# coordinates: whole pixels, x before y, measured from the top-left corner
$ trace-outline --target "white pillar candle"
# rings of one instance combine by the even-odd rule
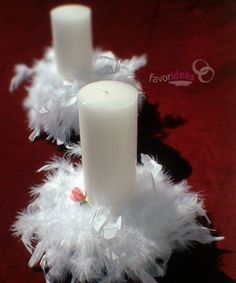
[[[131,199],[135,196],[136,182],[136,167],[137,145],[137,116],[138,94],[136,89],[132,86],[123,82],[113,81],[99,81],[87,85],[80,90],[78,95],[79,107],[79,118],[83,168],[84,170],[85,188],[89,202],[97,204],[108,204],[112,206],[116,206],[127,200]]]
[[[60,74],[66,79],[70,80],[74,78],[82,73],[89,71],[91,69],[93,52],[92,43],[91,18],[91,9],[85,6],[79,5],[64,5],[53,9],[51,12],[51,20],[53,40],[53,46],[55,51],[57,67]]]

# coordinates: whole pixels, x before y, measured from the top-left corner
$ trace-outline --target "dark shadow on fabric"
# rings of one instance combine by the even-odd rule
[[[156,104],[150,104],[146,101],[144,104],[138,120],[138,162],[141,163],[141,153],[148,154],[152,156],[156,159],[161,163],[163,167],[165,172],[168,173],[174,182],[178,182],[190,176],[192,172],[192,168],[190,164],[187,160],[183,158],[177,150],[170,146],[164,143],[164,139],[168,136],[170,130],[178,127],[186,123],[186,122],[182,117],[174,115],[168,115],[162,118],[159,111],[159,106]]]
[[[235,281],[225,274],[220,270],[220,262],[221,256],[228,252],[228,251],[217,249],[215,244],[208,245],[198,244],[194,244],[189,251],[182,252],[180,251],[173,254],[168,264],[167,273],[163,278],[158,278],[158,283],[170,283],[174,282],[189,283],[189,282],[194,283],[208,283],[212,282],[217,283],[234,283]]]

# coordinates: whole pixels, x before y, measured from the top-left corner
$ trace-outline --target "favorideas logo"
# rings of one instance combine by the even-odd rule
[[[177,70],[173,71],[171,71],[167,74],[155,75],[157,74],[151,73],[149,77],[149,82],[152,83],[168,83],[177,86],[188,86],[193,83],[196,78],[197,78],[199,82],[204,83],[209,83],[214,79],[215,73],[214,68],[210,67],[206,60],[200,59],[196,59],[192,64],[192,72],[185,72]]]

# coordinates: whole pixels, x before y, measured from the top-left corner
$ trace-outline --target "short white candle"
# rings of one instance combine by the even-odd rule
[[[66,79],[71,80],[75,78],[82,73],[89,71],[91,67],[93,51],[92,44],[91,17],[91,9],[85,6],[79,5],[64,5],[53,9],[51,12],[51,20],[53,40],[53,46],[55,51],[57,67],[60,74]]]
[[[109,204],[112,206],[120,205],[123,201],[131,199],[135,196],[136,184],[136,167],[137,145],[137,116],[138,94],[136,89],[132,86],[123,82],[113,81],[99,81],[87,85],[80,90],[78,95],[79,107],[79,118],[83,168],[84,170],[85,188],[89,202],[97,204]]]

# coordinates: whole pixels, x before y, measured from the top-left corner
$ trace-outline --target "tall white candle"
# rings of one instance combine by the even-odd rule
[[[131,198],[135,195],[136,183],[136,166],[137,144],[137,104],[138,94],[136,89],[132,86],[123,82],[113,81],[99,81],[87,85],[80,90],[78,95],[79,107],[79,119],[83,169],[84,169],[85,187],[89,201],[96,204],[109,204],[115,206],[126,200]]]
[[[56,57],[56,61],[59,73],[66,79],[70,80],[74,78],[84,72],[86,72],[91,68],[93,51],[92,44],[91,17],[91,9],[85,6],[79,5],[64,5],[53,9],[51,12],[51,20],[53,40],[53,46],[55,51]]]

